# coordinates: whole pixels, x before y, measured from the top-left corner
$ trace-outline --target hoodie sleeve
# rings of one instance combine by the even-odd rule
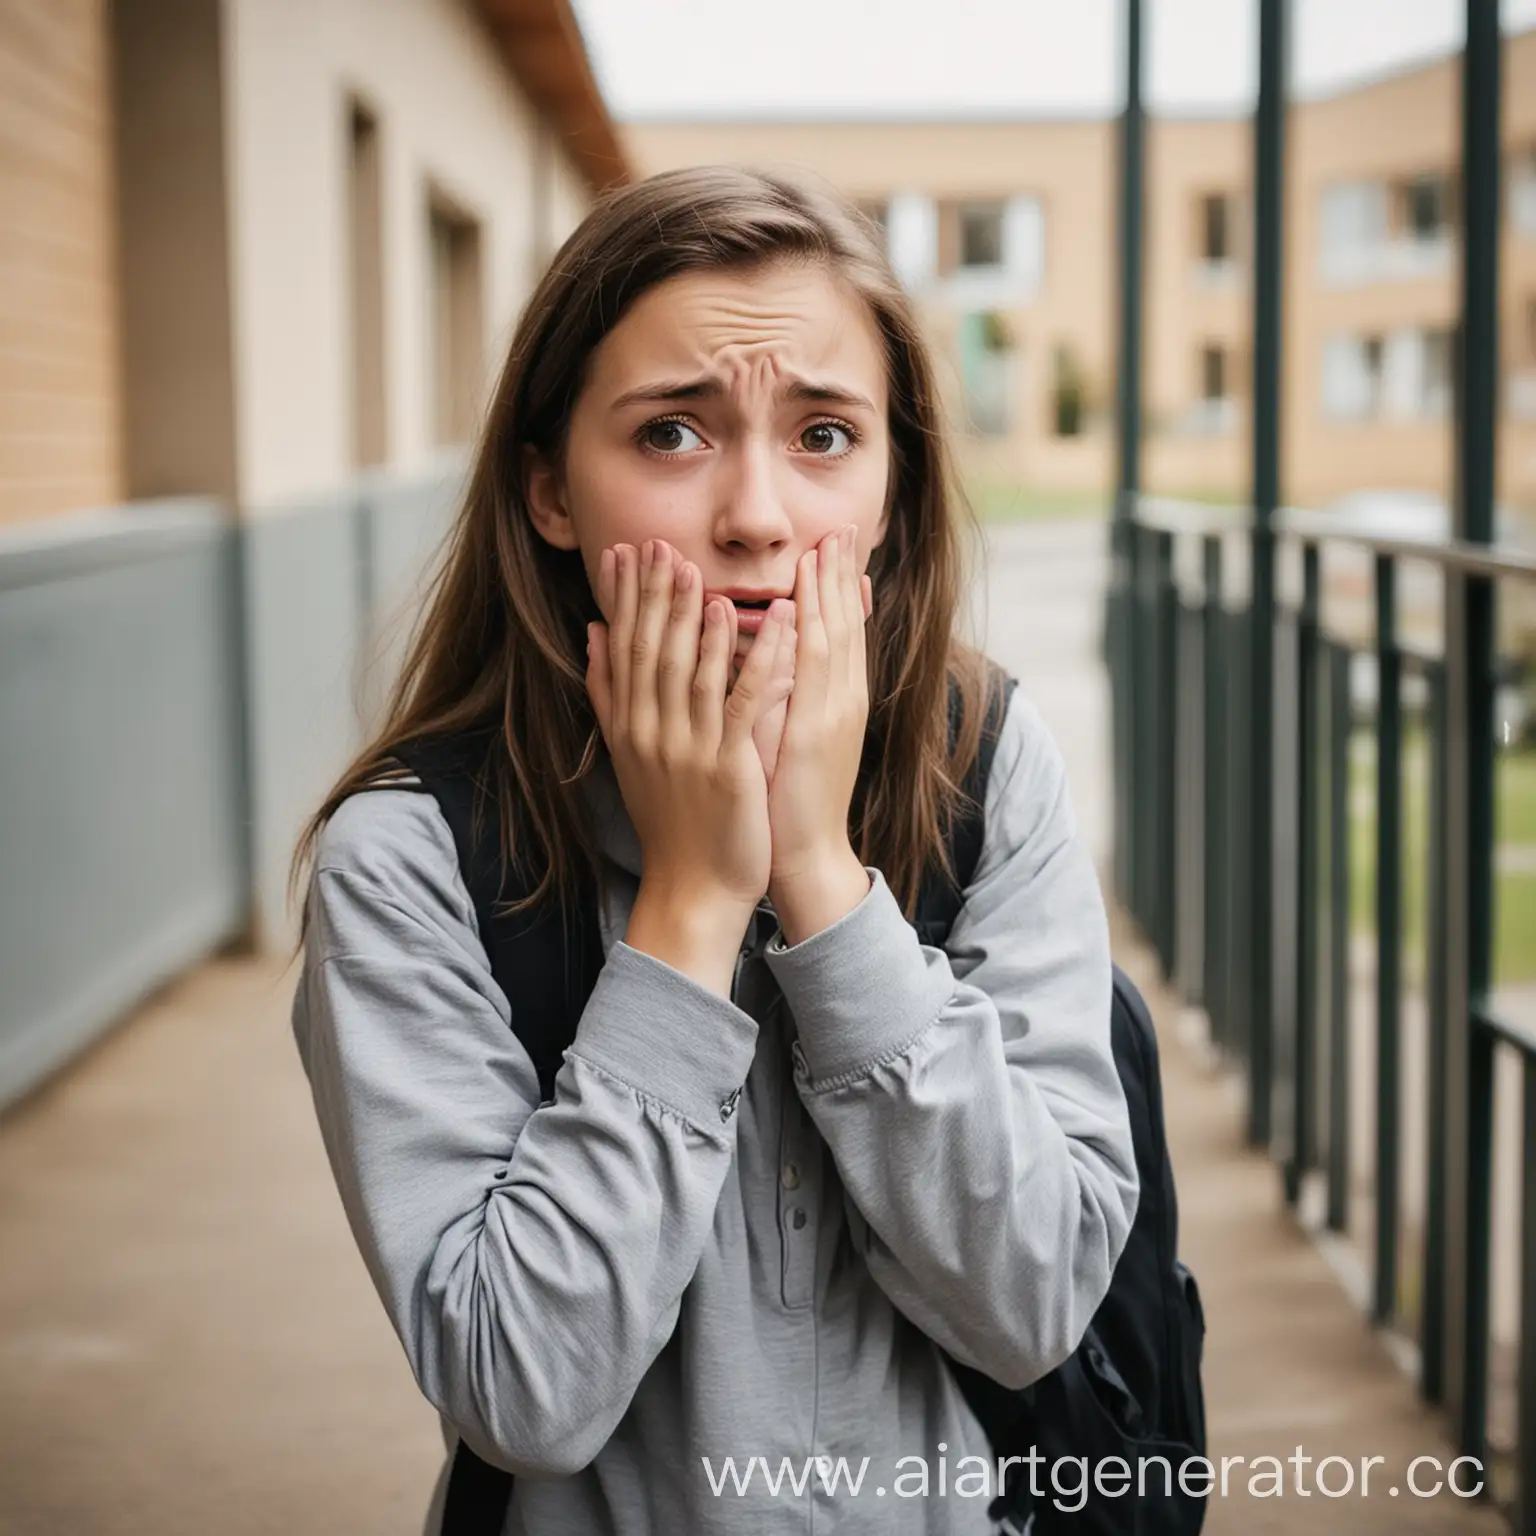
[[[767,956],[796,1022],[795,1075],[800,1095],[833,1153],[870,1271],[898,1308],[950,1353],[1006,1385],[1023,1386],[1050,1371],[1075,1349],[1105,1293],[1136,1212],[1138,1189],[1127,1110],[1110,1044],[1111,965],[1105,912],[1092,861],[1076,832],[1059,753],[1038,714],[1015,690],[998,744],[986,795],[984,851],[945,950],[922,946],[880,873],[862,903],[834,925],[790,948],[776,935]]]
[[[493,981],[445,820],[428,794],[384,789],[345,801],[322,835],[311,890],[311,924],[291,1022],[348,1222],[422,1392],[481,1457],[525,1477],[568,1475],[588,1464],[610,1435],[677,1321],[680,1299],[705,1245],[734,1149],[736,1097],[754,1055],[757,1025],[748,1015],[659,960],[619,943],[612,948],[556,1082],[554,1102],[541,1106],[534,1066],[509,1027],[510,1003]]]

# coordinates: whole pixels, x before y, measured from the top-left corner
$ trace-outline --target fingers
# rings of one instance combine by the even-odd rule
[[[586,678],[587,689],[603,738],[612,750],[612,681],[610,664],[608,627],[600,622],[587,625],[588,659]]]
[[[697,566],[685,561],[677,566],[670,609],[658,663],[658,692],[662,735],[681,748],[692,734],[692,693],[700,656],[703,595],[703,582]]]
[[[724,727],[724,706],[728,687],[730,662],[734,651],[734,604],[716,597],[706,605],[703,616],[698,665],[693,677],[690,705],[694,728],[708,749],[718,750]]]
[[[849,615],[846,609],[846,573],[853,565],[852,542],[853,528],[848,527],[822,541],[817,569],[818,601],[832,654],[840,655],[845,645],[849,627]]]
[[[774,696],[773,680],[783,628],[790,612],[788,605],[780,599],[770,603],[762,625],[725,703],[722,752],[734,752],[750,745],[753,729],[762,711],[771,706]]]
[[[857,528],[850,526],[844,533],[841,551],[840,586],[844,636],[850,686],[857,686],[866,678],[864,588],[865,579],[859,570],[857,550]]]
[[[631,654],[639,597],[637,581],[638,552],[630,545],[618,545],[603,554],[611,593],[609,611],[612,616],[608,630],[612,709],[611,719],[614,730],[621,736],[630,730],[631,679]]]
[[[630,659],[629,677],[630,693],[629,736],[641,751],[651,750],[658,738],[660,726],[658,687],[659,659],[673,597],[674,572],[671,547],[657,540],[647,540],[640,550],[636,578],[638,608],[629,649]]]

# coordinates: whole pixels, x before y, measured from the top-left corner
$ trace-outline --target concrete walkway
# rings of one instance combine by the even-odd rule
[[[293,973],[268,960],[216,959],[141,1006],[74,1068],[0,1122],[0,1536],[245,1536],[416,1532],[442,1451],[434,1414],[420,1399],[345,1227],[287,1025]],[[1403,1473],[1415,1455],[1453,1456],[1443,1432],[1352,1306],[1314,1245],[1284,1214],[1274,1167],[1239,1148],[1239,1106],[1231,1085],[1176,1036],[1173,1002],[1155,986],[1145,953],[1122,928],[1116,954],[1148,989],[1163,1033],[1168,1116],[1182,1204],[1184,1253],[1202,1282],[1209,1325],[1206,1382],[1213,1458],[1307,1455],[1302,1496],[1288,1462],[1281,1497],[1249,1497],[1246,1463],[1233,1469],[1227,1498],[1214,1499],[1206,1529],[1218,1536],[1275,1533],[1502,1533],[1505,1525],[1485,1506],[1410,1497]],[[1092,665],[1103,530],[1085,524],[1008,534],[994,542],[991,644],[1039,704],[1063,744],[1087,833],[1101,849],[1109,804],[1103,769],[1102,684]],[[1355,1494],[1334,1500],[1315,1491],[1318,1462],[1328,1455],[1353,1463]],[[1367,1499],[1359,1496],[1361,1458],[1378,1456]],[[1332,1463],[1323,1480],[1340,1489],[1345,1469]]]

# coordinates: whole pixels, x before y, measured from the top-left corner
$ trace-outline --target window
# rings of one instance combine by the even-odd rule
[[[1206,402],[1222,401],[1228,398],[1228,363],[1226,351],[1220,345],[1207,345],[1202,347],[1200,355],[1200,375],[1201,397]]]
[[[378,465],[386,459],[386,426],[384,328],[382,190],[378,127],[375,118],[355,102],[349,111],[349,185],[348,226],[351,315],[351,371],[353,460],[358,469]]]
[[[1420,398],[1418,403],[1420,414],[1433,417],[1449,414],[1452,398],[1452,333],[1447,327],[1425,329],[1421,334]]]
[[[958,263],[961,268],[991,268],[1003,266],[1004,258],[1003,226],[1005,206],[1001,203],[962,204],[958,210],[959,228],[959,248]]]
[[[1198,201],[1198,245],[1201,261],[1211,264],[1225,263],[1232,259],[1232,199],[1225,194],[1203,195]]]
[[[1509,218],[1512,228],[1518,233],[1529,236],[1536,235],[1536,144],[1530,144],[1511,156],[1512,163],[1509,196]]]
[[[1522,332],[1512,351],[1515,355],[1507,386],[1508,412],[1514,419],[1527,422],[1536,422],[1536,292],[1526,296],[1521,316]]]
[[[1396,190],[1397,209],[1395,222],[1401,235],[1416,243],[1426,243],[1438,240],[1449,234],[1452,215],[1450,178],[1441,173],[1428,173],[1413,178],[1399,185]]]
[[[1059,343],[1054,347],[1052,378],[1052,431],[1057,438],[1081,437],[1085,429],[1086,394],[1084,377],[1074,349],[1069,343]]]
[[[1014,341],[1004,317],[994,311],[976,311],[961,315],[958,341],[966,420],[972,432],[982,436],[1005,437],[1011,430],[1011,395],[1010,382],[1014,360]]]
[[[474,438],[480,413],[484,380],[483,339],[484,331],[480,223],[435,190],[429,197],[432,363],[432,398],[433,439],[438,446],[463,444]]]
[[[1385,346],[1382,336],[1335,335],[1325,343],[1323,366],[1323,410],[1328,418],[1336,420],[1362,420],[1374,417],[1380,412]]]
[[[1326,189],[1321,200],[1321,251],[1325,273],[1331,265],[1356,260],[1385,242],[1388,232],[1388,204],[1386,187],[1382,183],[1355,182],[1332,185]]]

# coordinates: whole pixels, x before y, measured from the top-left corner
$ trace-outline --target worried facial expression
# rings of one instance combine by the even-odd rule
[[[610,545],[663,539],[700,568],[705,592],[747,601],[792,596],[798,559],[829,533],[853,523],[860,571],[884,535],[890,458],[886,377],[880,333],[863,299],[820,266],[783,262],[747,271],[702,271],[673,278],[645,293],[597,347],[572,415],[563,467],[534,462],[529,479],[530,513],[541,536],[559,548],[579,549],[594,593],[601,554]],[[738,658],[752,638],[739,635]]]

